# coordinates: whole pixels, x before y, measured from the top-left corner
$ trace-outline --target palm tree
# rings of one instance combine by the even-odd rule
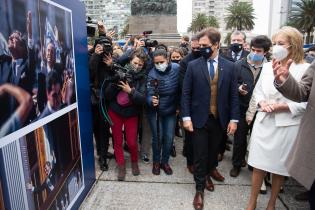
[[[213,16],[209,16],[208,19],[208,27],[212,27],[219,28],[219,24],[217,18]]]
[[[296,8],[295,6],[292,10],[291,16],[289,18],[289,24],[297,28],[306,32],[307,33],[306,40],[306,44],[310,43],[311,33],[312,32],[314,27],[315,27],[315,0],[300,0],[302,1],[296,3]]]
[[[191,24],[189,28],[188,27],[188,31],[191,31],[195,33],[198,32],[207,27],[217,27],[219,26],[218,21],[214,16],[209,16],[208,18],[205,14],[199,13],[193,18],[193,19]]]
[[[228,14],[225,18],[226,24],[226,29],[236,29],[241,31],[242,30],[252,30],[254,27],[254,22],[253,20],[255,19],[254,14],[254,10],[252,4],[247,2],[234,2],[227,8]]]

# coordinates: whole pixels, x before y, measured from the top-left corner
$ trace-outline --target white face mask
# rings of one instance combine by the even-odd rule
[[[279,45],[274,45],[272,51],[273,58],[274,58],[278,61],[282,61],[284,59],[288,56],[288,52],[287,48],[284,47]]]
[[[163,72],[167,69],[168,65],[167,63],[164,63],[160,64],[155,64],[155,68],[159,71]]]

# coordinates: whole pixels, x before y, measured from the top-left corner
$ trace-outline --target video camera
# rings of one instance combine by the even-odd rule
[[[148,47],[146,48],[151,47],[156,47],[158,45],[158,41],[154,40],[147,39],[143,39],[144,43],[145,43],[145,47]]]
[[[108,55],[113,53],[113,49],[111,40],[107,37],[104,37],[103,36],[99,37],[99,38],[95,40],[95,44],[94,47],[98,44],[100,44],[102,46],[103,50],[103,52],[101,56],[103,57],[104,55]]]
[[[156,40],[151,40],[148,38],[147,37],[149,34],[152,34],[152,31],[145,31],[144,30],[143,35],[146,37],[141,39],[139,40],[144,41],[145,45],[145,47],[156,47],[158,45],[158,41]]]
[[[95,33],[97,29],[97,21],[92,21],[92,20],[89,16],[86,21],[87,27],[87,36],[90,37],[95,37]]]
[[[114,74],[111,76],[107,78],[107,80],[118,85],[119,81],[128,82],[129,84],[132,83],[133,79],[134,79],[132,74],[129,73],[130,69],[125,68],[119,65],[120,64],[113,63],[112,70]]]

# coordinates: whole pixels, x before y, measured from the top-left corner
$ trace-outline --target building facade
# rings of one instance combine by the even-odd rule
[[[86,15],[92,18],[92,20],[103,20],[107,29],[110,30],[114,30],[118,33],[122,31],[128,20],[128,18],[131,14],[131,0],[80,0],[85,3],[86,7]]]
[[[252,3],[252,0],[193,0],[192,3],[192,13],[193,17],[200,13],[205,14],[208,16],[212,16],[216,17],[219,23],[219,30],[221,33],[222,39],[221,37],[221,41],[222,43],[227,34],[230,30],[229,31],[225,29],[226,25],[224,20],[227,15],[227,11],[226,9],[234,2],[247,2]]]

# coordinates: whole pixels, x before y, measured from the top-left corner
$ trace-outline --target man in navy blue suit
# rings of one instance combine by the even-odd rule
[[[205,188],[210,191],[214,190],[213,184],[209,175],[216,169],[217,158],[220,142],[223,134],[223,130],[226,129],[229,135],[233,135],[237,128],[237,124],[239,117],[239,108],[237,82],[234,72],[234,64],[231,62],[219,56],[220,33],[215,28],[206,28],[198,34],[200,49],[202,57],[190,62],[187,69],[184,80],[182,94],[182,115],[184,128],[192,133],[194,156],[194,178],[196,185],[196,192],[193,203],[194,209],[203,209],[203,194]]]

